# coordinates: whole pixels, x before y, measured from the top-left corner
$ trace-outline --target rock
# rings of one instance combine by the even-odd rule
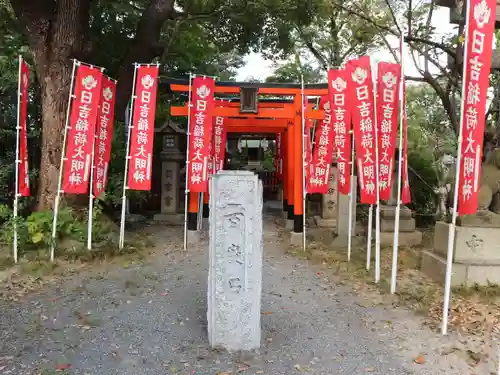
[[[500,214],[500,192],[495,192],[497,193],[493,194],[492,201],[490,205],[490,210],[493,212],[497,214]]]
[[[481,185],[478,192],[478,210],[488,210],[490,206],[492,200],[493,194],[493,190],[487,185]]]

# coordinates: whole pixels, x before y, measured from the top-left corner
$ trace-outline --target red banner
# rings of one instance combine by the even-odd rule
[[[127,184],[129,190],[151,190],[151,185],[152,158],[155,124],[156,99],[157,93],[159,67],[155,65],[151,66],[145,65],[141,65],[136,68],[135,97],[132,119],[132,128],[130,138],[130,145],[128,179]]]
[[[326,194],[328,191],[328,184],[333,155],[333,143],[332,138],[333,128],[331,112],[331,103],[328,95],[326,95],[321,97],[319,106],[324,112],[324,119],[320,121],[316,130],[315,139],[315,146],[313,154],[312,171],[308,181],[308,193],[315,193]]]
[[[114,110],[116,91],[116,82],[109,77],[103,76],[101,87],[101,93],[97,124],[95,132],[96,140],[94,151],[94,164],[93,189],[94,197],[98,197],[104,192],[106,187],[111,153],[111,149],[113,134]]]
[[[220,116],[216,116],[214,123],[213,139],[214,149],[214,157],[215,173],[224,168],[225,154],[226,148],[227,130],[224,124],[224,117]]]
[[[274,163],[277,176],[280,181],[283,177],[283,133],[277,133],[276,136],[276,148],[274,158]]]
[[[194,78],[192,82],[192,106],[190,107],[189,144],[188,190],[191,192],[207,192],[208,188],[208,169],[210,141],[212,137],[212,121],[214,105],[214,100],[215,82],[213,78],[199,76]]]
[[[21,196],[30,196],[29,175],[28,156],[27,133],[27,116],[29,97],[29,85],[30,69],[26,62],[20,57],[20,74],[19,78],[20,80],[19,84],[20,92],[18,93],[20,106],[19,109],[20,113],[18,113],[19,119],[19,125],[20,127],[18,135],[19,139],[19,164],[16,164],[18,169],[18,194]]]
[[[487,93],[489,85],[489,76],[491,64],[493,36],[496,13],[496,0],[469,0],[470,8],[465,33],[466,37],[464,54],[467,58],[465,64],[464,90],[462,94],[463,108],[461,130],[462,135],[459,188],[458,215],[476,214],[478,204],[478,195],[480,179],[480,171],[482,159]]]
[[[346,195],[350,193],[351,156],[351,111],[348,105],[348,78],[346,70],[329,70],[328,74],[329,92],[331,111],[333,115],[332,128],[332,137],[333,141],[332,150],[336,149],[336,160],[338,172],[338,189],[339,193]]]
[[[307,96],[303,96],[304,124],[303,133],[304,141],[304,152],[303,156],[304,162],[304,167],[306,186],[306,192],[309,192],[309,188],[308,184],[312,171],[312,152],[311,135],[311,131],[313,120],[311,119],[307,119],[308,105],[308,100]]]
[[[360,202],[367,204],[376,204],[377,175],[376,152],[376,142],[374,120],[374,109],[373,86],[370,58],[366,55],[358,59],[348,61],[347,68],[349,81],[352,86],[349,90],[351,102],[353,127],[355,139],[356,156],[356,160],[358,168],[358,177],[360,185]]]
[[[407,123],[406,104],[406,100],[403,105],[403,136],[404,136],[403,141],[403,154],[402,177],[402,185],[401,200],[403,204],[411,203],[411,195],[409,182],[408,175],[408,152]],[[404,88],[404,92],[406,91]]]
[[[377,111],[379,171],[380,200],[389,200],[391,195],[391,189],[393,182],[398,121],[399,96],[401,69],[399,64],[381,62],[378,64],[377,85]]]
[[[64,164],[63,185],[62,191],[66,194],[86,194],[88,191],[92,152],[101,88],[102,77],[103,75],[101,69],[92,67],[85,65],[79,65],[77,69],[74,84],[74,89],[70,120],[67,138],[66,159]]]

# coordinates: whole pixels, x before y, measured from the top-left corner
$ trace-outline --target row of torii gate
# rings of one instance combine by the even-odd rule
[[[224,101],[222,105],[216,107],[214,116],[223,116],[225,125],[228,133],[243,133],[248,134],[263,133],[271,135],[282,134],[283,175],[282,185],[283,191],[283,211],[287,212],[288,219],[293,221],[293,232],[302,234],[304,221],[303,176],[305,172],[302,168],[303,159],[302,106],[302,87],[298,84],[256,83],[222,82],[218,81],[215,86],[215,98],[234,97],[239,95],[239,102]],[[189,193],[188,216],[188,231],[197,231],[199,193]],[[319,97],[328,94],[328,83],[305,85],[303,95],[307,97]],[[304,116],[305,120],[323,120],[324,111],[320,109],[312,110],[315,104],[308,101]],[[169,80],[171,92],[188,93],[190,89],[189,82],[185,80]],[[181,106],[171,106],[171,116],[188,116],[188,105]],[[208,194],[204,194],[204,204],[203,217],[208,217]],[[269,98],[259,102],[263,96]]]

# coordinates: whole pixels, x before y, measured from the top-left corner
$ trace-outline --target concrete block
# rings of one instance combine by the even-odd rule
[[[422,251],[421,256],[421,272],[428,276],[437,283],[444,285],[446,269],[446,259],[431,251]],[[454,264],[452,270],[452,286],[456,286],[465,285],[467,281],[467,266],[462,264]]]
[[[500,265],[500,228],[470,227],[465,227],[457,226],[455,234],[454,258],[454,262],[460,263],[486,265]],[[447,255],[449,224],[442,222],[438,222],[435,227],[434,238],[434,251],[444,257],[448,256]]]

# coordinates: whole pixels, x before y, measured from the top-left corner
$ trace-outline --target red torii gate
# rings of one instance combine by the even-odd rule
[[[287,211],[288,219],[293,221],[293,231],[297,233],[303,233],[303,177],[304,171],[302,167],[303,157],[302,136],[302,90],[300,85],[296,84],[220,82],[216,82],[215,95],[221,97],[229,95],[240,95],[240,102],[224,102],[215,108],[214,116],[223,116],[228,132],[247,133],[269,133],[273,134],[282,133],[284,167],[283,188],[283,211]],[[198,193],[190,193],[188,211],[188,230],[197,230]],[[304,96],[322,96],[328,94],[328,84],[323,84],[305,85]],[[173,80],[169,82],[171,91],[188,93],[190,89],[188,80]],[[312,111],[314,105],[308,102],[304,119],[322,120],[324,113],[320,109]],[[183,106],[171,106],[171,116],[188,116],[188,108],[187,104]],[[257,101],[259,96],[285,97],[285,100],[276,99]],[[250,110],[240,104],[249,98],[253,100]],[[208,218],[208,210],[203,209],[203,216]],[[208,203],[208,193],[204,202]]]

